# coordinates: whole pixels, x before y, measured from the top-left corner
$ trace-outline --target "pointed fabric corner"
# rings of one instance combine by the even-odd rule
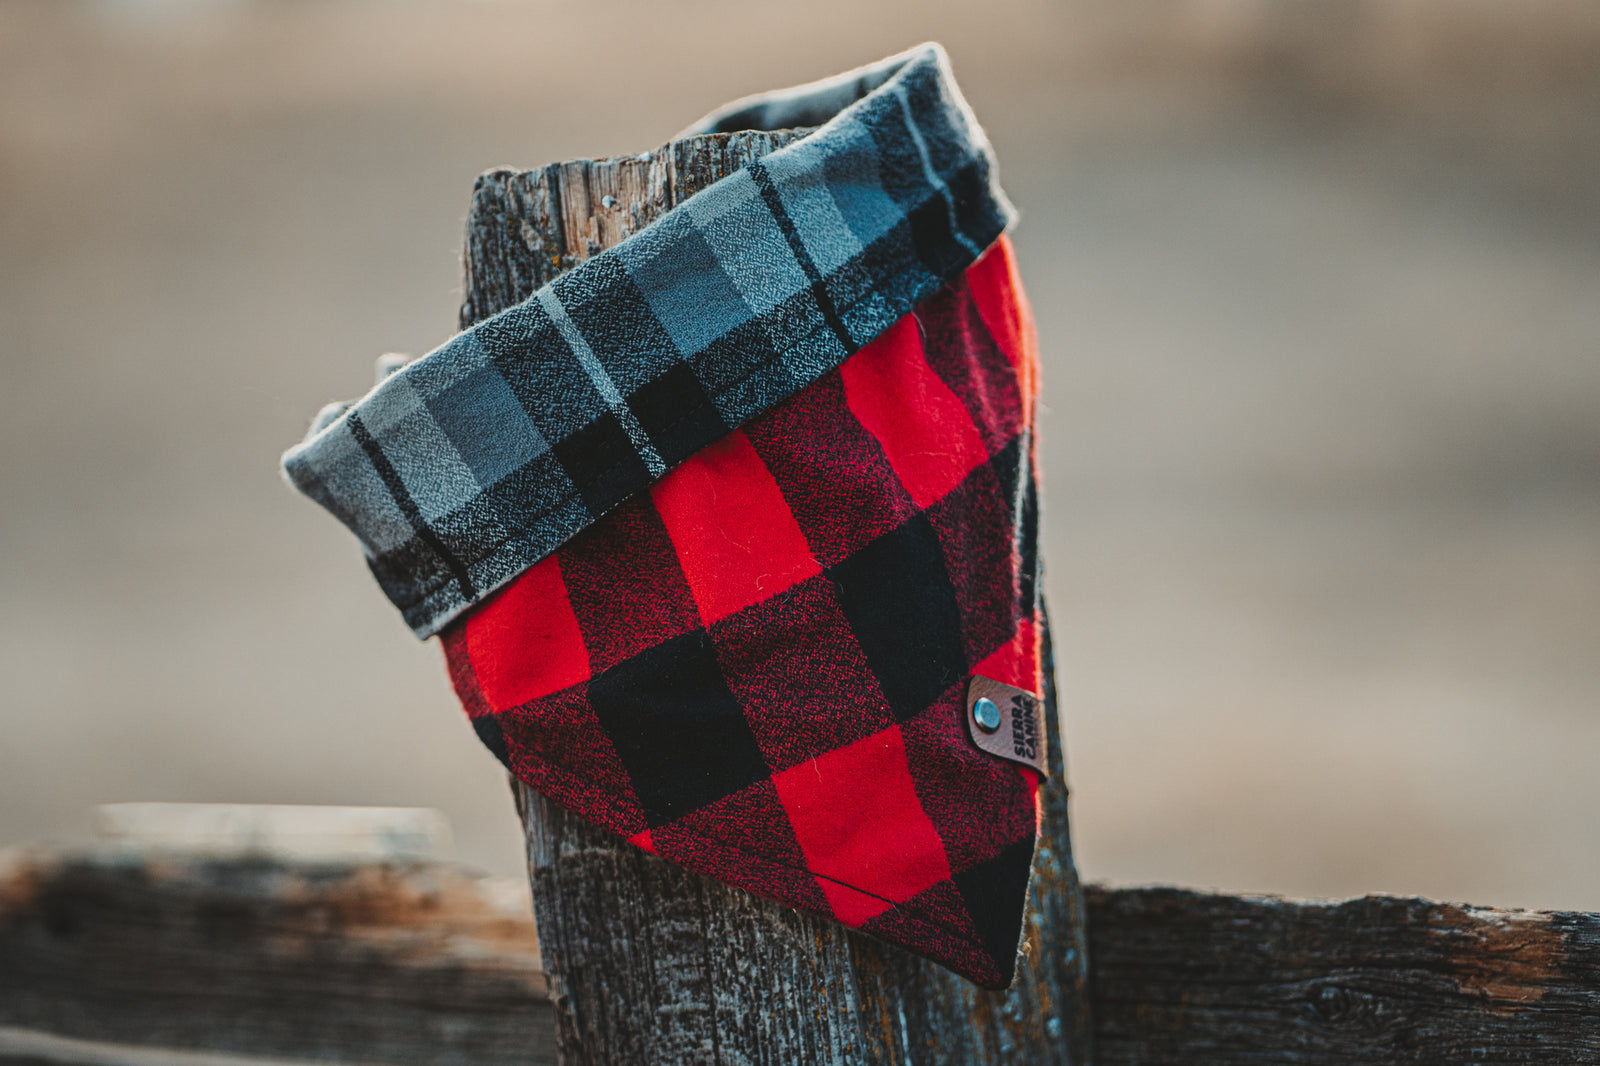
[[[556,802],[659,855],[722,881],[828,917],[933,959],[988,988],[1012,981],[1038,824],[1036,770],[982,751],[969,736],[967,689],[974,676],[1042,693],[1031,426],[1035,359],[1028,313],[1005,237],[967,271],[835,370],[694,456],[542,561],[443,633],[452,678],[478,732],[514,774]]]

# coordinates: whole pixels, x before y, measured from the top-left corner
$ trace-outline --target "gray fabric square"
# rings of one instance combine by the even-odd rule
[[[716,257],[723,272],[755,314],[763,315],[796,293],[808,288],[809,280],[795,259],[777,222],[761,199],[754,183],[745,172],[726,180],[737,183],[740,178],[748,194],[738,193],[738,200],[727,209],[700,223],[701,234]]]
[[[373,437],[382,445],[392,429],[406,418],[423,407],[422,398],[411,385],[406,375],[398,374],[390,376],[355,407],[361,420]]]
[[[428,407],[482,488],[493,486],[507,474],[548,450],[548,445],[500,374],[486,363],[428,402]]]
[[[399,371],[421,398],[431,403],[490,363],[476,332],[465,332],[453,338],[438,350],[446,358],[428,358],[409,363]]]
[[[829,153],[824,163],[829,191],[841,215],[861,246],[869,246],[904,220],[900,209],[884,191],[880,181],[870,133],[864,130],[851,130],[842,139],[852,143]]]
[[[790,217],[814,264],[824,274],[831,273],[861,252],[861,246],[829,191],[825,169],[826,153],[824,148],[801,141],[794,146],[797,150],[794,155],[779,159],[768,168]]]
[[[627,269],[632,282],[643,292],[658,320],[682,353],[693,353],[751,318],[754,313],[719,266],[715,253],[686,217],[681,217],[671,243],[649,257],[630,258]]]
[[[388,428],[381,437],[374,433],[381,445],[384,456],[396,471],[424,520],[434,521],[460,507],[476,495],[480,488],[471,470],[426,408],[420,406]]]
[[[358,532],[369,555],[376,556],[399,547],[415,536],[413,528],[387,489],[365,452],[353,437],[347,425],[338,424],[326,431],[327,447],[314,454],[304,456],[288,469],[297,486]]]
[[[491,361],[547,442],[555,443],[592,421],[606,406],[590,377],[536,297],[473,327]]]

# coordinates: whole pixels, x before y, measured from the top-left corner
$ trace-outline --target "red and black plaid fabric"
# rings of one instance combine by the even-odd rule
[[[452,680],[480,737],[517,776],[553,801],[653,852],[723,881],[836,919],[940,962],[988,988],[1011,983],[1038,821],[1036,771],[982,752],[967,735],[965,691],[974,675],[1041,693],[1032,430],[1036,361],[1031,317],[1004,237],[972,266],[846,362],[755,420],[696,453],[444,631]]]

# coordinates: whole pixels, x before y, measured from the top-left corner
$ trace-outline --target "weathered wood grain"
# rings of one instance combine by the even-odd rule
[[[39,855],[0,870],[0,1062],[189,1063],[193,1066],[241,1066],[236,1060],[138,1054],[149,1047],[306,1061],[504,1065],[555,1062],[555,1030],[529,917],[470,876],[446,866],[315,866],[257,862],[188,862]],[[1130,1064],[1255,1064],[1408,1066],[1425,1063],[1600,1063],[1600,915],[1494,910],[1387,896],[1318,904],[1164,889],[1115,889],[1087,889],[1096,1062],[1103,1066]],[[751,1008],[757,993],[718,985],[717,1004],[739,1047],[765,1038],[788,1047],[811,1022],[790,1012],[763,1018]],[[741,913],[734,897],[714,931],[745,951],[752,935],[770,935],[766,916]],[[115,1043],[128,1052],[63,1057],[62,1038]],[[721,976],[692,968],[685,979],[703,990]],[[820,1045],[800,1062],[825,1061],[838,1050]],[[839,965],[838,957],[818,951],[816,967]],[[804,969],[808,953],[799,950],[786,964]],[[690,1047],[687,1061],[705,1061],[706,1052]]]
[[[1169,1063],[1318,1066],[1339,1064],[1600,1063],[1600,915],[1493,910],[1412,898],[1370,897],[1337,903],[1292,903],[1272,898],[1244,898],[1160,888],[1119,891],[1093,887],[1088,890],[1092,998],[1097,1066]]]
[[[522,300],[561,273],[632,234],[693,192],[806,133],[805,129],[770,132],[751,131],[675,141],[655,152],[602,160],[578,160],[548,165],[535,171],[493,170],[480,176],[474,190],[467,225],[464,255],[465,287],[458,325],[463,329]]]
[[[651,1063],[991,1064],[1023,1062],[1064,1066],[1088,1062],[1082,903],[1071,856],[1059,731],[1051,714],[1053,777],[1045,792],[1048,832],[1036,858],[1024,960],[1015,986],[1003,993],[985,992],[929,963],[845,929],[684,871],[582,822],[518,785],[528,844],[531,883],[554,1002],[561,1061],[569,1066]],[[645,156],[559,164],[531,172],[493,171],[476,186],[467,231],[462,328],[521,300],[555,275],[629,235],[690,194],[804,131],[690,137]]]
[[[552,1024],[533,928],[517,904],[490,893],[483,882],[445,865],[288,865],[266,862],[197,862],[41,855],[8,863],[0,876],[0,1026],[118,1044],[244,1053],[286,1059],[442,1066],[554,1063]]]

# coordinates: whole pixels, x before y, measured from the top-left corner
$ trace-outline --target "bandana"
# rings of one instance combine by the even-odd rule
[[[987,987],[1006,987],[1013,977],[1045,768],[1032,431],[1037,359],[1030,315],[1004,231],[1011,219],[987,143],[934,44],[823,83],[739,102],[700,121],[688,134],[817,125],[818,129],[707,187],[632,236],[386,378],[361,401],[327,407],[283,463],[290,480],[355,532],[378,581],[418,636],[442,634],[451,678],[479,737],[516,776],[554,801],[639,846],[720,880],[825,915],[931,958]]]

